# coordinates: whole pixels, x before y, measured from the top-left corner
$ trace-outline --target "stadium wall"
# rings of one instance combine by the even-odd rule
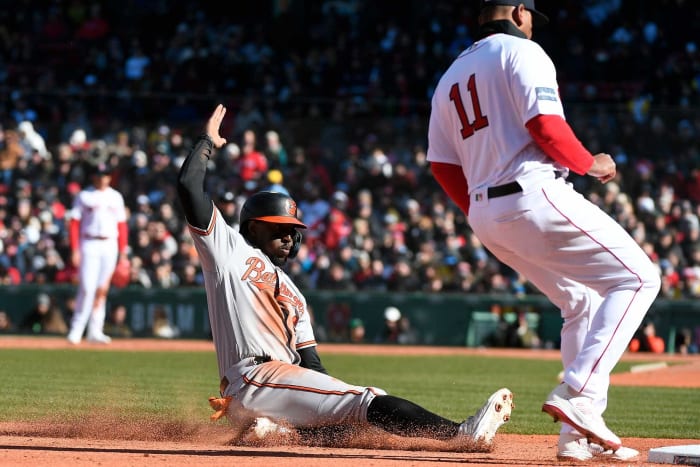
[[[488,345],[488,338],[498,324],[497,315],[491,312],[497,306],[505,316],[515,316],[519,310],[527,314],[529,322],[534,325],[546,348],[558,348],[561,323],[559,312],[548,300],[541,296],[486,295],[364,292],[310,291],[305,294],[314,318],[318,341],[347,341],[346,332],[349,321],[354,318],[362,320],[366,330],[366,342],[373,342],[381,333],[384,323],[383,312],[386,307],[395,306],[408,318],[420,344],[452,346],[477,346]],[[173,323],[180,329],[182,338],[210,338],[210,332],[204,288],[148,289],[127,287],[111,290],[108,299],[108,312],[114,305],[123,304],[127,310],[127,322],[137,337],[150,337],[153,314],[158,307],[163,307]],[[23,285],[19,286],[3,286],[0,290],[0,310],[6,311],[15,325],[19,325],[35,304],[37,295],[45,292],[68,315],[69,304],[75,293],[74,287],[63,285]],[[697,331],[700,327],[700,300],[656,300],[647,316],[656,326],[658,335],[665,337],[667,352],[674,352],[675,335],[682,327]]]

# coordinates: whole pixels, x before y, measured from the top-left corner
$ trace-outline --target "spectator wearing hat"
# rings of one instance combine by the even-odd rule
[[[389,343],[410,345],[419,343],[419,338],[412,326],[409,318],[401,313],[401,312],[396,306],[390,306],[385,308],[384,313],[384,326],[381,334],[375,340],[380,343]]]
[[[235,196],[231,191],[226,191],[218,199],[217,205],[224,219],[228,225],[234,227],[238,225],[239,214],[238,211],[238,204]]]
[[[35,334],[49,334],[66,335],[68,332],[68,327],[66,322],[59,307],[55,305],[48,294],[44,293],[40,293],[37,297],[36,304],[25,317],[20,326],[20,329],[25,332],[29,332]]]
[[[366,335],[366,329],[362,320],[358,318],[352,318],[349,323],[349,341],[352,343],[364,343]]]
[[[290,196],[289,190],[283,185],[283,181],[284,177],[281,171],[277,169],[272,169],[267,172],[267,178],[269,185],[263,189],[266,191],[269,191],[282,193]]]
[[[399,343],[400,328],[399,323],[401,319],[402,315],[399,309],[394,306],[389,306],[384,309],[383,315],[384,319],[384,325],[382,330],[375,340],[380,343]]]
[[[159,306],[154,309],[153,315],[152,334],[155,337],[170,339],[179,337],[181,333],[180,330],[171,320],[167,310],[163,306]]]

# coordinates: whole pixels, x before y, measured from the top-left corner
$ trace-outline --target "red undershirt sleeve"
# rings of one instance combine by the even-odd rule
[[[72,250],[77,250],[80,244],[79,240],[80,236],[80,221],[75,219],[71,219],[69,226],[69,233],[70,245]]]
[[[118,249],[119,253],[125,253],[128,241],[128,228],[126,222],[118,222]]]
[[[432,173],[436,180],[454,203],[468,216],[470,201],[467,182],[462,171],[461,167],[457,165],[439,162],[431,162]]]
[[[577,138],[568,123],[559,115],[538,115],[526,123],[526,127],[534,140],[547,155],[579,175],[586,174],[595,160],[592,155]]]

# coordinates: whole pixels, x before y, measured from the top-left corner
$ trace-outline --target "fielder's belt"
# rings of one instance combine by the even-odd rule
[[[522,186],[516,181],[505,184],[491,187],[487,188],[487,193],[488,199],[491,199],[505,196],[521,192],[523,191]],[[555,178],[561,178],[561,173],[555,170]]]

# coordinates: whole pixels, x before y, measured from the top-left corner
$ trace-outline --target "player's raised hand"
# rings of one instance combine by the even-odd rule
[[[220,103],[215,109],[207,122],[205,131],[212,140],[214,145],[217,149],[226,144],[227,140],[219,135],[219,131],[222,121],[226,113],[226,108]]]
[[[616,174],[616,163],[610,154],[604,153],[601,153],[594,155],[594,162],[587,174],[596,178],[602,183],[606,183],[614,178]]]

